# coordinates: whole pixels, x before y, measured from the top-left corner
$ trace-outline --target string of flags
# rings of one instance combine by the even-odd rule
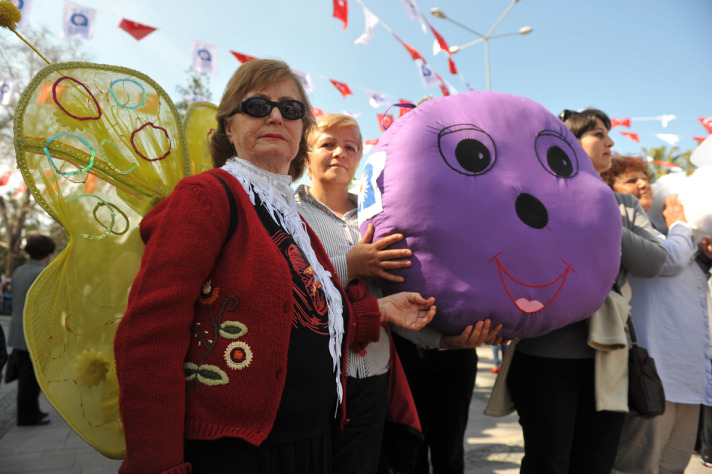
[[[640,121],[659,120],[663,128],[667,127],[672,120],[679,119],[674,115],[660,115],[662,116],[648,117],[620,118],[611,118],[611,129],[618,127],[625,127],[630,128],[633,121]],[[668,133],[656,133],[655,136],[659,139],[675,147],[682,136],[680,135]],[[708,135],[712,134],[712,117],[699,117],[699,121],[708,133]],[[631,131],[619,131],[619,134],[637,143],[640,143],[640,137],[639,133]],[[701,143],[708,137],[702,136],[692,136],[691,138]],[[682,119],[689,119],[692,117],[682,117]]]
[[[439,85],[444,96],[449,95],[449,91],[457,92],[440,76],[429,68],[423,56],[414,48],[405,42],[390,28],[359,0],[355,0],[362,6],[365,19],[365,32],[355,40],[355,44],[367,44],[375,34],[376,27],[380,24],[399,42],[404,46],[418,65],[425,88]],[[456,66],[452,59],[452,54],[446,41],[442,35],[436,31],[427,19],[418,8],[414,0],[401,0],[411,20],[419,20],[424,33],[428,26],[435,38],[433,49],[434,55],[442,51],[447,52],[450,70],[451,74],[458,74]],[[667,127],[668,123],[678,117],[674,115],[663,115],[656,117],[619,118],[611,119],[611,128],[622,126],[630,128],[632,120],[660,120],[663,127]],[[333,16],[344,23],[343,30],[347,29],[348,19],[348,0],[334,0]],[[661,140],[673,146],[679,142],[680,136],[675,134],[665,133],[659,133],[654,135]],[[619,131],[620,134],[640,144],[640,137],[637,132],[629,131]],[[698,119],[709,133],[712,134],[712,117],[703,117]],[[384,131],[384,124],[389,123],[389,118],[379,113],[379,125]],[[472,88],[461,73],[460,76],[468,89],[472,90]],[[701,142],[707,137],[693,136],[694,140]]]
[[[393,38],[401,44],[414,62],[424,88],[439,87],[444,96],[457,93],[456,89],[431,68],[422,54],[402,38],[360,0],[356,0],[363,10],[366,30],[353,43],[367,46],[380,24]],[[65,0],[63,14],[62,37],[92,39],[98,13],[96,9]],[[415,0],[401,0],[407,15],[411,20],[418,22],[423,33],[427,34],[429,29],[434,38],[433,55],[443,51],[447,54],[450,73],[459,76],[468,89],[473,90],[464,76],[458,71],[446,40],[430,23],[418,7]],[[410,102],[391,94],[385,93],[317,74],[312,74],[328,81],[344,98],[354,94],[353,89],[363,89],[369,104],[373,108],[387,107],[396,102]],[[191,40],[191,54],[193,67],[197,72],[217,73],[218,46],[196,40]],[[127,19],[122,17],[117,26],[139,41],[156,31],[158,28]],[[9,105],[13,97],[17,95],[18,82],[14,78],[0,77],[0,105]],[[654,117],[613,118],[611,126],[631,128],[631,122],[659,119],[664,129],[671,120],[681,119],[673,115],[663,115]],[[348,0],[333,0],[333,17],[343,23],[343,30],[348,29]],[[17,27],[22,27],[29,17],[33,0],[11,0],[21,12],[22,18]],[[293,70],[300,78],[308,94],[317,90],[311,73],[297,70]],[[659,139],[674,147],[682,136],[669,133],[653,134]],[[378,123],[383,131],[393,120],[392,114],[377,114]],[[231,54],[241,63],[258,58],[241,52],[230,50]],[[699,121],[708,133],[712,135],[712,117],[699,117]],[[623,136],[640,144],[640,136],[636,131],[618,131]],[[361,112],[344,110],[349,115],[359,117]],[[312,111],[316,117],[324,112],[316,108]],[[702,141],[707,137],[693,136],[693,140]],[[409,109],[400,108],[399,117]]]
[[[439,87],[444,96],[458,91],[429,66],[422,54],[403,40],[379,18],[363,6],[366,17],[366,32],[354,43],[367,45],[379,23],[390,32],[406,49],[416,64],[424,87]],[[61,36],[68,38],[80,38],[90,40],[94,37],[98,11],[93,8],[65,0],[64,5]],[[197,72],[217,74],[218,46],[196,40],[191,40],[191,50],[192,66]],[[395,95],[373,90],[369,88],[351,84],[318,74],[313,75],[327,80],[341,93],[343,98],[353,94],[354,88],[363,89],[371,107],[378,108],[391,105],[400,99]],[[139,41],[158,30],[157,28],[122,17],[117,26]],[[10,78],[0,78],[2,86],[0,93],[0,103],[7,105],[16,91],[16,83]],[[410,19],[419,19],[422,29],[426,32],[424,17],[413,0],[402,0]],[[344,30],[348,25],[348,0],[334,0],[334,15],[344,22]],[[18,27],[27,21],[33,0],[11,0],[21,12],[22,20]],[[311,73],[303,71],[293,70],[299,76],[308,94],[317,90]],[[242,63],[257,58],[251,55],[230,50],[231,54]],[[444,39],[433,29],[438,44],[450,54]],[[343,112],[356,117],[360,116],[361,112],[344,110]],[[457,71],[450,57],[450,72]],[[321,113],[320,109],[314,109],[315,115]],[[469,88],[464,76],[460,76]],[[379,118],[378,122],[380,126],[384,122]],[[401,98],[399,102],[408,102]]]
[[[401,39],[390,27],[363,4],[361,0],[356,0],[363,9],[365,20],[365,32],[356,39],[354,43],[366,45],[374,35],[376,27],[380,24],[405,48],[416,64],[424,87],[428,88],[439,87],[444,97],[457,92],[456,89],[446,81],[428,65],[422,54],[415,48]],[[459,74],[446,41],[432,26],[418,8],[414,0],[402,0],[407,14],[413,20],[419,20],[423,32],[427,34],[426,23],[435,37],[434,43],[433,54],[437,55],[440,51],[444,51],[448,54],[449,69],[452,74]],[[347,0],[334,0],[334,17],[341,19],[346,15],[343,10],[347,8]],[[464,77],[460,74],[464,84],[472,91],[472,88]]]

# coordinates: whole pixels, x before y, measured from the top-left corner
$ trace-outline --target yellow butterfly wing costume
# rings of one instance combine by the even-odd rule
[[[216,113],[217,115],[217,106],[208,102],[193,102],[188,108],[184,120],[184,128],[188,151],[190,158],[190,174],[194,175],[213,168],[212,158],[210,154],[208,146],[211,134],[217,129]]]
[[[17,162],[28,188],[40,206],[65,228],[68,238],[67,246],[37,278],[27,296],[24,313],[25,335],[40,386],[50,402],[80,436],[107,457],[120,458],[125,455],[125,443],[118,408],[119,389],[115,368],[113,345],[116,328],[125,311],[130,286],[138,271],[144,246],[137,231],[141,218],[172,190],[183,177],[212,167],[207,147],[209,136],[216,127],[214,104],[197,103],[190,107],[183,124],[172,101],[162,88],[146,75],[123,67],[77,62],[49,65],[41,70],[23,93],[17,106],[14,125]]]

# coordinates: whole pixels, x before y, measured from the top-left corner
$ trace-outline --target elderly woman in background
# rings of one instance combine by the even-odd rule
[[[636,197],[643,209],[647,212],[653,206],[653,193],[651,183],[651,175],[646,162],[639,158],[633,157],[620,157],[611,160],[611,164],[610,168],[601,173],[601,177],[615,192],[632,195]]]
[[[363,152],[363,142],[358,123],[347,115],[327,114],[320,117],[308,138],[307,170],[311,186],[301,185],[297,190],[295,197],[301,213],[323,243],[343,285],[358,279],[367,279],[371,295],[380,296],[382,291],[376,286],[378,278],[402,283],[403,277],[393,274],[390,270],[407,267],[411,262],[406,258],[412,255],[410,249],[387,249],[404,238],[402,234],[393,234],[372,243],[374,228],[370,224],[363,238],[359,235],[357,212],[357,196],[348,192]],[[389,366],[400,363],[397,358],[391,359],[390,336],[383,327],[378,341],[370,344],[362,351],[349,350],[347,368],[348,423],[341,429],[333,427],[332,448],[334,455],[334,472],[341,474],[354,473],[373,474],[377,472],[389,393]],[[463,335],[453,336],[436,333],[428,338],[438,340],[445,347],[473,347],[496,337],[496,331],[489,332],[488,320],[467,328]],[[406,380],[398,381],[391,377],[391,390],[407,388]],[[400,465],[398,470],[406,469]]]
[[[684,472],[693,453],[698,425],[700,404],[712,404],[712,376],[708,351],[710,344],[707,299],[707,280],[712,252],[708,245],[699,246],[695,243],[682,206],[675,194],[666,199],[663,214],[668,231],[666,236],[656,229],[656,234],[666,249],[668,258],[660,276],[652,279],[640,278],[631,275],[628,280],[632,291],[631,316],[639,345],[647,349],[654,360],[664,388],[666,401],[664,414],[651,419],[645,419],[629,413],[626,417],[613,473],[620,474],[667,473]],[[653,204],[653,194],[647,162],[635,157],[613,158],[611,168],[600,175],[614,191],[635,196],[647,212]]]
[[[383,320],[418,329],[429,322],[435,313],[434,301],[413,293],[401,293],[377,300],[356,284],[344,291],[320,242],[298,214],[289,183],[302,173],[306,156],[306,137],[313,123],[306,95],[298,77],[280,60],[255,60],[240,66],[227,85],[217,113],[218,128],[211,138],[211,153],[217,169],[184,179],[141,223],[141,236],[146,244],[142,265],[131,289],[127,311],[118,328],[114,347],[120,387],[120,407],[128,452],[121,472],[331,473],[330,427],[343,396],[345,349],[359,349],[378,338]]]

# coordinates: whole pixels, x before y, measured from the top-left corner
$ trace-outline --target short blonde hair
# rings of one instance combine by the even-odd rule
[[[314,120],[306,92],[299,78],[285,62],[279,60],[265,59],[259,59],[246,62],[239,67],[227,84],[217,111],[216,117],[218,125],[216,130],[211,136],[209,147],[214,167],[222,167],[229,158],[235,155],[235,150],[226,133],[226,126],[230,115],[246,96],[249,91],[268,87],[282,81],[286,78],[291,79],[295,84],[301,97],[299,99],[305,104],[307,112],[302,119],[303,127],[302,135],[297,154],[290,163],[289,174],[293,180],[298,179],[304,172],[307,156],[307,137],[314,125]]]
[[[363,154],[363,138],[358,123],[353,117],[343,114],[325,114],[316,119],[316,125],[310,131],[307,137],[308,152],[306,162],[309,163],[309,154],[313,151],[317,140],[322,132],[336,128],[347,127],[353,127],[356,133],[358,143],[357,146],[357,152],[359,161]]]

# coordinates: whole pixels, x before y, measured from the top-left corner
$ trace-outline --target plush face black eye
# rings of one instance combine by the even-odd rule
[[[441,155],[449,167],[461,174],[473,176],[484,174],[492,168],[496,161],[496,148],[492,139],[486,132],[471,124],[459,124],[444,128],[438,135],[438,145]]]
[[[559,178],[572,178],[578,173],[578,162],[576,154],[573,148],[558,132],[545,130],[539,133],[535,142],[535,146],[537,157],[540,162],[547,172]]]
[[[546,153],[546,159],[550,169],[557,175],[563,177],[570,177],[573,173],[573,165],[571,160],[568,156],[565,151],[558,146],[554,145],[549,148]]]
[[[463,169],[471,172],[474,174],[478,174],[485,170],[490,165],[492,158],[488,149],[482,142],[474,139],[467,138],[460,141],[457,145],[455,151],[455,156],[457,161]]]

